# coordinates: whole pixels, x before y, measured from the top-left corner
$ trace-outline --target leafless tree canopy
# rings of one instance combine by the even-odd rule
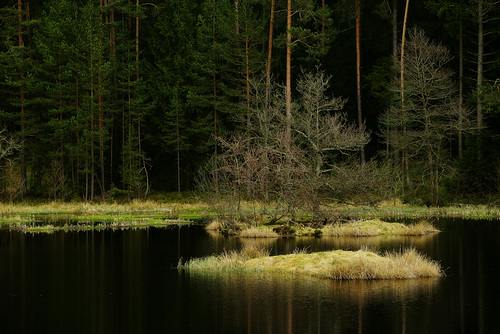
[[[439,200],[439,183],[442,176],[449,167],[449,153],[447,149],[451,137],[459,131],[467,131],[470,127],[470,118],[460,114],[456,84],[452,79],[452,73],[446,66],[451,59],[448,49],[431,41],[420,28],[415,28],[410,31],[408,41],[405,48],[405,76],[403,105],[397,105],[390,108],[385,116],[381,119],[386,126],[385,137],[395,148],[395,152],[403,150],[412,165],[421,165],[421,175],[417,175],[429,189],[429,199],[432,204],[437,204]],[[395,85],[398,89],[402,85]],[[396,67],[400,66],[399,62]]]
[[[322,71],[315,73],[304,73],[298,83],[297,88],[300,98],[292,104],[291,137],[287,135],[286,98],[282,87],[272,87],[269,97],[258,89],[259,85],[255,84],[252,102],[250,106],[251,114],[245,121],[248,131],[245,135],[232,137],[228,139],[219,139],[221,152],[212,163],[209,171],[205,176],[203,183],[209,189],[222,196],[232,198],[231,203],[238,205],[242,201],[259,201],[263,203],[272,203],[276,212],[291,212],[298,208],[305,208],[310,211],[318,208],[320,190],[331,189],[331,184],[327,188],[325,175],[332,171],[333,159],[328,157],[335,151],[345,153],[359,150],[369,141],[369,136],[365,129],[349,123],[345,114],[340,112],[346,101],[340,98],[326,96],[330,79]]]

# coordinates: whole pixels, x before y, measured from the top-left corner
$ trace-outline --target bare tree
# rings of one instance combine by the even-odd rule
[[[21,181],[22,181],[20,173],[16,166],[16,162],[17,158],[16,154],[22,147],[21,142],[9,134],[5,128],[0,128],[0,194],[4,193],[11,202],[19,192],[19,190],[22,185]]]
[[[433,43],[425,34],[423,30],[415,28],[410,31],[404,56],[405,68],[404,86],[400,84],[399,88],[404,87],[404,108],[393,107],[388,111],[386,125],[392,129],[392,143],[399,143],[399,149],[406,152],[408,160],[414,169],[420,169],[419,178],[414,181],[423,185],[429,190],[429,202],[435,206],[439,201],[439,186],[441,178],[447,171],[449,166],[449,157],[447,145],[452,135],[469,128],[464,120],[456,94],[457,90],[456,85],[452,80],[453,73],[445,66],[451,59],[448,49],[440,44]]]
[[[19,150],[21,147],[21,143],[15,138],[9,134],[6,128],[0,128],[0,163],[1,163],[6,159],[8,159],[13,156],[15,152]]]
[[[359,127],[348,122],[346,114],[337,111],[342,109],[346,101],[342,98],[330,97],[326,95],[331,77],[326,76],[324,72],[318,70],[318,73],[302,73],[302,77],[297,81],[297,89],[301,97],[300,105],[293,109],[293,129],[298,135],[302,139],[301,143],[309,154],[316,176],[320,175],[331,170],[325,167],[325,157],[335,151],[344,153],[350,151],[360,151],[369,141],[369,134],[365,131],[364,127]]]

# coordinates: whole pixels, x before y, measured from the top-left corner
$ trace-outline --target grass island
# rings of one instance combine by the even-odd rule
[[[178,263],[178,269],[193,273],[288,273],[300,275],[304,274],[316,277],[336,280],[391,279],[407,279],[431,277],[438,277],[445,274],[438,263],[425,257],[414,249],[408,249],[401,252],[390,252],[383,254],[366,250],[350,251],[337,250],[322,252],[308,253],[304,251],[299,251],[286,255],[270,256],[268,250],[254,246],[246,246],[240,251],[225,252],[221,254],[203,258],[192,259],[185,263]]]

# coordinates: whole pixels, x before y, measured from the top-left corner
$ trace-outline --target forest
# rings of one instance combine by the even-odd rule
[[[317,206],[321,199],[368,203],[395,197],[418,204],[435,205],[464,202],[498,202],[500,189],[500,5],[494,0],[96,0],[0,0],[0,199],[15,202],[35,198],[66,201],[146,198],[153,193],[199,191],[246,200],[278,201],[291,205]]]

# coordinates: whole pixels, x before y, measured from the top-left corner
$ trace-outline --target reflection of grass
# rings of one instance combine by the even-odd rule
[[[276,256],[270,256],[263,250],[259,251],[257,247],[245,247],[239,252],[225,252],[221,255],[192,260],[184,264],[179,264],[178,268],[193,272],[278,272],[310,275],[316,277],[338,280],[383,279],[404,279],[442,276],[443,272],[439,264],[426,258],[414,249],[408,249],[399,253],[387,253],[383,255],[372,252],[361,250],[356,252],[339,250],[324,252],[310,253],[298,252],[293,254]]]

